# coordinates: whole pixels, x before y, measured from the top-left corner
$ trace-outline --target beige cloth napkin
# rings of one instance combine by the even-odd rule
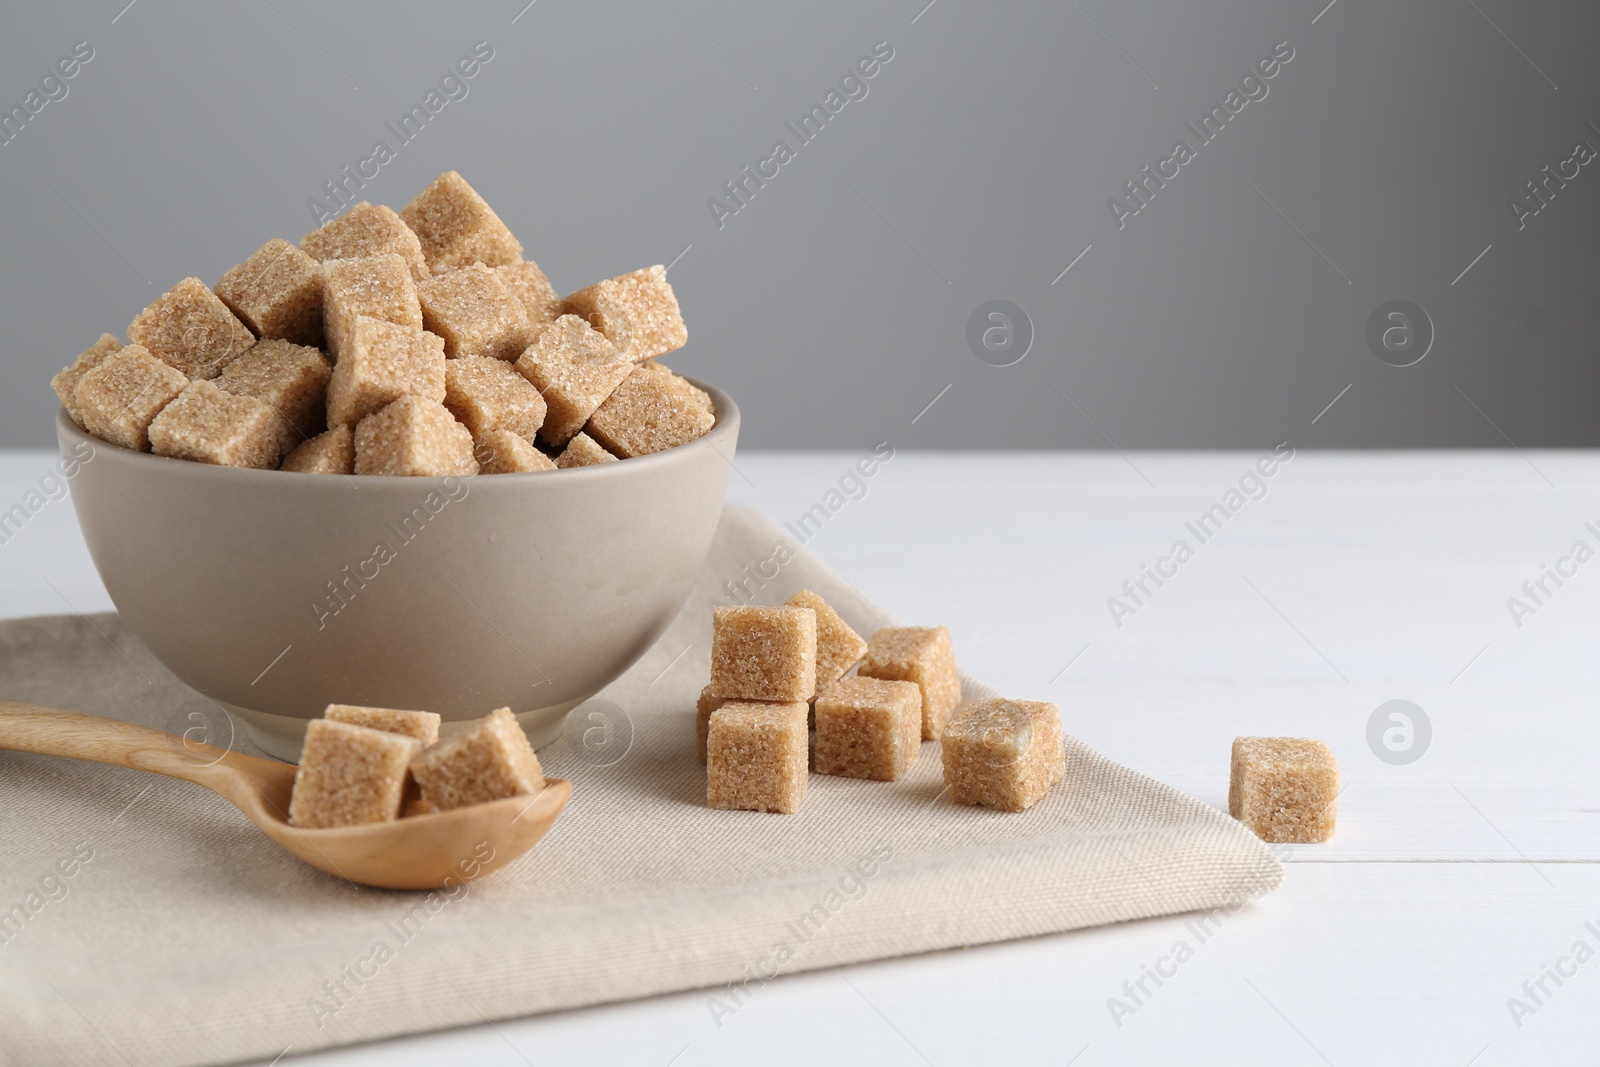
[[[0,1064],[197,1064],[259,1057],[693,988],[705,988],[708,1016],[724,1025],[773,975],[1200,909],[1236,909],[1282,880],[1276,858],[1235,821],[1068,738],[1066,780],[1029,812],[1008,816],[943,800],[938,745],[925,744],[909,778],[890,784],[813,775],[798,816],[712,811],[704,805],[704,771],[695,754],[694,699],[708,676],[711,605],[730,602],[730,582],[741,582],[758,603],[778,603],[804,586],[819,592],[865,635],[889,620],[860,594],[755,512],[730,508],[688,604],[660,641],[600,698],[615,705],[539,754],[549,774],[574,780],[572,802],[545,839],[515,865],[445,896],[364,889],[322,874],[280,851],[221,799],[186,783],[99,765],[0,751]],[[36,618],[0,623],[0,694],[182,731],[206,729],[201,703],[110,616]],[[27,921],[5,925],[4,914],[20,904]],[[993,693],[964,676],[967,697]],[[252,750],[241,730],[233,747]]]

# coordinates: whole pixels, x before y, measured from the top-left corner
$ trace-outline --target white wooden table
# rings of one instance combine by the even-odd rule
[[[1203,543],[1185,526],[1236,486],[1258,454],[899,454],[823,522],[809,546],[904,621],[949,624],[961,663],[1012,696],[1058,701],[1069,730],[1113,757],[1218,806],[1225,803],[1229,740],[1238,733],[1321,737],[1337,752],[1346,785],[1334,841],[1293,849],[1283,888],[1239,913],[1203,942],[1181,917],[781,978],[718,1030],[700,992],[504,1023],[309,1056],[312,1064],[615,1063],[658,1065],[836,1062],[1078,1064],[1148,1063],[1415,1064],[1596,1063],[1600,1047],[1600,559],[1560,563],[1579,539],[1600,550],[1600,466],[1594,453],[1297,454]],[[0,616],[110,609],[78,533],[69,501],[46,504],[0,548]],[[791,522],[828,497],[858,453],[741,455],[729,496]],[[1368,718],[1394,698],[1420,705],[1433,728],[1426,754],[1407,765],[1381,761],[1367,743]],[[1182,539],[1195,551],[1159,588],[1151,578],[1119,629],[1106,603]],[[47,470],[48,453],[0,453],[0,510],[20,500]],[[1534,600],[1521,588],[1547,564],[1573,573]],[[1506,602],[1515,595],[1535,610],[1515,620]],[[1180,965],[1170,956],[1179,940],[1193,950]],[[1170,973],[1157,987],[1146,967]]]

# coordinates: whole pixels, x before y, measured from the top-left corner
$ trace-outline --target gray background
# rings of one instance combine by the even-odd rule
[[[457,168],[486,196],[562,292],[648,263],[669,262],[692,335],[673,367],[727,388],[745,407],[747,447],[859,447],[883,437],[902,447],[1258,447],[1279,439],[1330,447],[1595,445],[1596,220],[1600,218],[1600,162],[1588,166],[1521,232],[1505,201],[1583,138],[1600,148],[1600,10],[1591,4],[1481,0],[1107,3],[831,0],[778,7],[717,0],[654,0],[603,6],[564,1],[324,6],[293,0],[236,5],[113,0],[76,6],[7,4],[0,40],[0,102],[9,109],[80,38],[96,56],[0,155],[0,447],[49,445],[54,405],[47,378],[104,330],[121,334],[139,308],[186,274],[214,280],[269,236],[297,239],[315,225],[305,202],[371,146],[478,39],[495,57],[362,194],[399,207],[441,169]],[[1297,52],[1270,87],[1120,232],[1105,203],[1144,163],[1152,164],[1277,41]],[[705,203],[745,164],[752,164],[879,39],[896,51],[869,87],[720,231]],[[1363,339],[1369,313],[1396,296],[1421,303],[1438,327],[1428,358],[1402,370],[1378,362]],[[1037,337],[1026,359],[1002,369],[979,362],[964,340],[969,314],[992,297],[1013,300],[1031,316]]]

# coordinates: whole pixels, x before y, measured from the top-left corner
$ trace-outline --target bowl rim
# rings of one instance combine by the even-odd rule
[[[560,469],[563,474],[594,478],[630,477],[630,471],[643,477],[649,470],[686,460],[694,445],[708,446],[732,466],[733,458],[719,446],[736,435],[741,422],[739,407],[725,391],[694,378],[682,376],[711,396],[715,420],[712,429],[702,436],[678,446],[642,456],[627,458],[625,469],[622,463],[606,463]],[[150,470],[187,468],[193,477],[262,479],[299,472],[225,466],[131,450],[99,438],[80,428],[61,407],[55,420],[63,453],[69,447],[67,442],[87,443],[97,451],[103,446],[119,456],[119,461],[147,465]],[[299,478],[270,484],[291,484],[311,487],[336,484],[335,479],[352,481],[361,485],[410,486],[434,485],[471,478],[475,481],[479,475],[409,476],[352,474],[314,478]],[[493,475],[491,484],[524,484],[554,472],[536,471]],[[561,484],[572,485],[570,478]]]

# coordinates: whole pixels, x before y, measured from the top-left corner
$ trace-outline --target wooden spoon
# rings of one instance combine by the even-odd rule
[[[486,804],[388,822],[327,829],[302,829],[288,825],[287,814],[296,767],[194,742],[164,732],[114,720],[42,706],[0,699],[0,748],[92,761],[165,775],[203,786],[229,801],[278,844],[312,866],[352,882],[389,889],[433,889],[458,884],[494,871],[521,856],[543,836],[571,796],[570,781],[547,778],[544,790],[535,796],[516,796]]]

